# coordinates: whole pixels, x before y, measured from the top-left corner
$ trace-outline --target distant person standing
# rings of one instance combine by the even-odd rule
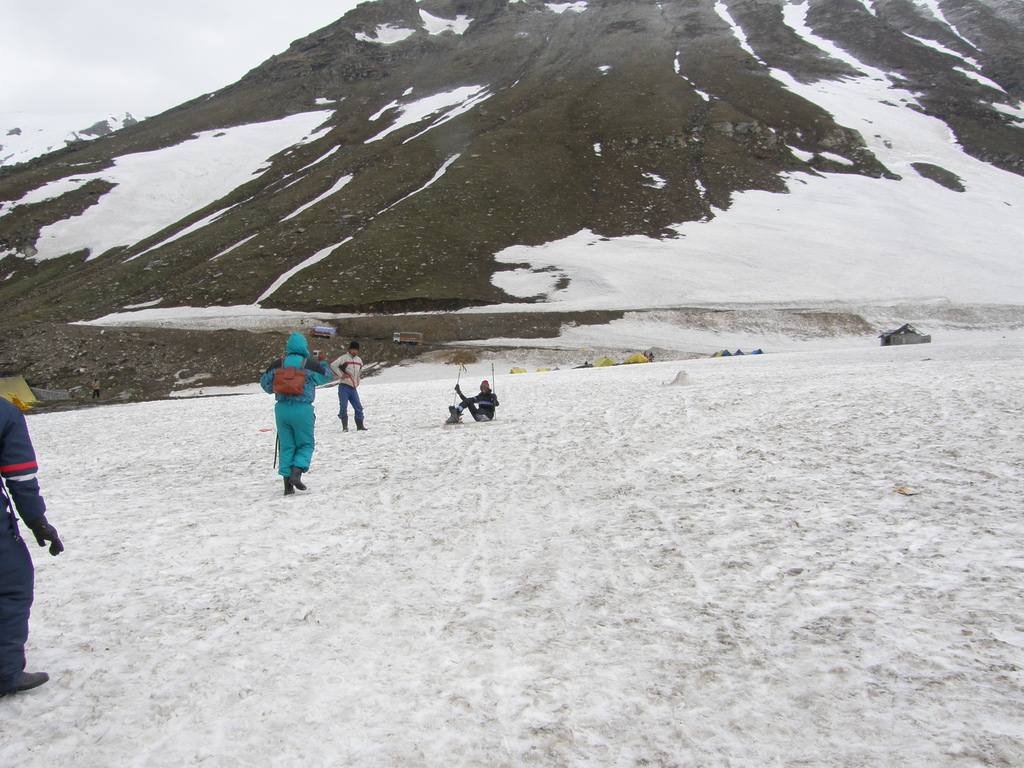
[[[100,396],[100,384],[98,380],[94,380],[91,382],[92,396],[93,399],[98,399]]]
[[[348,404],[352,404],[357,431],[365,431],[364,420],[364,413],[358,393],[358,389],[363,362],[359,355],[360,344],[356,341],[351,341],[347,352],[332,363],[331,368],[336,375],[340,377],[340,383],[338,388],[339,406],[339,412],[338,416],[342,423],[343,431],[348,431]]]
[[[44,684],[49,678],[45,672],[25,673],[25,643],[28,637],[28,623],[34,595],[34,570],[30,553],[18,530],[15,511],[33,534],[40,547],[49,543],[49,553],[54,557],[65,550],[56,531],[45,518],[45,503],[39,491],[36,459],[23,412],[4,399],[0,399],[0,520],[0,696],[26,691]]]
[[[284,495],[294,494],[295,489],[302,491],[308,490],[301,478],[302,473],[308,471],[315,445],[314,435],[315,415],[313,404],[317,385],[329,382],[333,377],[321,354],[319,360],[310,359],[307,341],[301,333],[295,332],[290,336],[286,346],[286,356],[274,362],[261,377],[261,387],[268,393],[275,394],[275,418],[280,448],[278,474],[284,478]],[[276,374],[283,368],[293,369],[281,373],[290,373],[295,379],[294,386],[285,386]]]

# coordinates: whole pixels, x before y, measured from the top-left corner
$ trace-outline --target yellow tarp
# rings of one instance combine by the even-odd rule
[[[625,360],[623,364],[648,363],[649,361],[645,355],[641,353],[636,353]]]
[[[22,376],[15,376],[0,379],[0,396],[16,405],[24,410],[34,404],[38,402],[34,395]]]
[[[593,365],[595,367],[604,367],[613,366],[616,364],[611,358],[607,357],[602,357],[595,361]]]

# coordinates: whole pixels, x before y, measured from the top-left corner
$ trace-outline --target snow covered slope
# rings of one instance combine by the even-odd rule
[[[330,388],[318,395],[318,445],[305,494],[284,498],[273,465],[272,399],[264,393],[105,407],[30,416],[50,516],[68,548],[55,560],[34,547],[37,593],[28,648],[29,669],[50,672],[47,686],[0,702],[0,765],[142,766],[509,766],[931,766],[939,768],[1024,764],[1023,634],[1020,626],[1024,417],[1016,402],[1024,382],[1024,335],[978,335],[906,348],[847,348],[510,376],[498,369],[499,421],[442,429],[457,371],[419,381],[367,380],[362,390],[369,433],[341,433]],[[493,376],[483,363],[462,374],[462,385]]]

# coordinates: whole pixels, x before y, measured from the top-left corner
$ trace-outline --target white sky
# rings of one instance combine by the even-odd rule
[[[0,47],[0,112],[57,114],[130,112],[137,118],[152,116],[200,95],[229,85],[271,56],[286,50],[289,44],[337,20],[358,4],[357,0],[249,0],[243,3],[232,0],[159,0],[144,3],[137,0],[95,0],[86,4],[63,0],[0,0],[4,45]]]

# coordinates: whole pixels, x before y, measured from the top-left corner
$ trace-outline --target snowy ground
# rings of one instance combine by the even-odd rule
[[[307,493],[285,499],[271,465],[274,440],[271,398],[263,393],[109,406],[30,416],[49,513],[68,549],[56,559],[33,547],[38,585],[28,649],[29,670],[47,670],[53,680],[36,691],[0,700],[0,765],[11,766],[545,766],[1011,766],[1024,764],[1024,522],[1021,518],[1024,362],[1024,331],[937,338],[932,345],[886,349],[866,345],[511,376],[498,369],[499,422],[441,428],[457,371],[437,369],[421,380],[369,379],[362,390],[370,433],[340,433],[331,389],[320,393],[317,451]],[[461,375],[466,387],[491,375],[482,364]]]

